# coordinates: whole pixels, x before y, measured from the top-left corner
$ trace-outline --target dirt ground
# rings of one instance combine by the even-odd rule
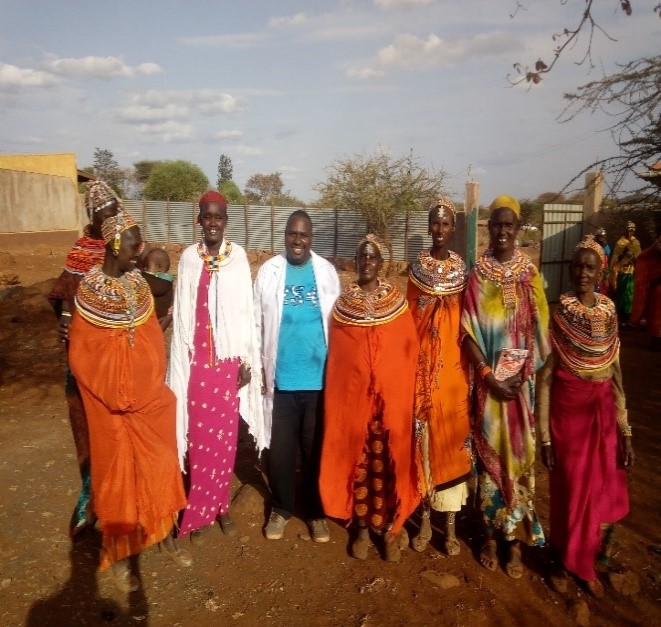
[[[153,547],[132,562],[142,584],[139,591],[128,595],[119,593],[107,575],[96,572],[100,537],[93,534],[72,545],[67,536],[69,518],[78,493],[79,479],[63,389],[65,358],[56,336],[55,321],[45,297],[60,270],[67,250],[39,247],[32,251],[0,251],[0,339],[0,625],[339,625],[348,626],[409,625],[661,625],[659,484],[661,389],[661,356],[647,351],[647,339],[641,330],[628,331],[622,338],[622,362],[637,459],[630,480],[631,513],[616,532],[616,554],[611,566],[601,574],[608,593],[603,601],[590,598],[573,581],[564,596],[550,590],[544,579],[546,551],[532,548],[524,552],[525,576],[518,582],[508,578],[501,569],[490,574],[475,559],[482,541],[477,515],[467,506],[456,524],[463,551],[457,558],[444,556],[438,532],[426,553],[404,552],[401,564],[384,563],[375,549],[364,563],[349,557],[347,530],[331,522],[332,541],[325,545],[312,544],[302,520],[292,520],[282,541],[266,541],[262,535],[266,488],[251,442],[245,434],[241,437],[236,467],[234,513],[240,532],[234,537],[224,537],[217,526],[203,532],[203,547],[184,542],[195,558],[194,568],[182,570]],[[548,526],[548,485],[546,471],[539,465],[537,503],[543,525]],[[418,520],[414,517],[408,528],[414,532]]]

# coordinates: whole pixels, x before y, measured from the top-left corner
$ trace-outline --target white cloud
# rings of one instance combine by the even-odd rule
[[[306,171],[305,169],[292,166],[288,166],[284,165],[286,166],[281,166],[277,168],[277,172],[278,171],[282,173],[301,173]]]
[[[232,147],[232,150],[239,154],[247,156],[256,156],[264,154],[264,150],[257,147],[253,147],[245,145],[236,145]]]
[[[151,75],[164,72],[156,63],[145,63],[135,66],[128,66],[121,58],[111,56],[105,57],[87,56],[79,58],[57,58],[47,61],[46,66],[50,71],[60,76],[80,78],[90,80],[96,79],[107,80],[118,78],[133,78],[138,75]]]
[[[401,34],[396,36],[393,43],[377,52],[377,60],[382,66],[391,67],[409,68],[450,66],[476,58],[499,55],[521,49],[522,45],[513,35],[496,31],[489,33],[482,33],[472,37],[460,37],[449,40],[440,39],[436,34],[431,34],[425,39],[409,34]]]
[[[297,26],[305,23],[309,20],[307,16],[304,12],[300,12],[290,16],[286,16],[269,19],[268,25],[273,28],[293,26]]]
[[[374,4],[382,8],[387,8],[385,9],[394,8],[407,7],[424,5],[433,3],[436,0],[374,0]]]
[[[150,90],[133,95],[129,105],[117,109],[116,116],[122,121],[130,123],[142,122],[146,123],[185,118],[192,112],[207,116],[225,115],[237,113],[247,108],[249,103],[246,98],[234,96],[224,92],[206,89],[194,91],[156,90]]]
[[[349,68],[346,72],[347,77],[351,78],[364,79],[369,80],[383,77],[386,73],[382,70],[376,70],[372,68],[367,67],[363,68]]]
[[[55,85],[59,80],[52,73],[26,68],[21,68],[17,66],[0,62],[0,88],[42,87],[47,87]]]
[[[138,127],[138,130],[144,139],[148,141],[161,141],[167,143],[184,143],[194,141],[195,137],[193,125],[170,121],[159,124],[143,124]]]
[[[198,47],[214,47],[235,48],[242,49],[252,47],[269,36],[264,33],[233,33],[235,34],[203,36],[184,37],[179,40],[185,44]]]
[[[245,98],[233,96],[230,94],[213,90],[199,90],[193,93],[190,104],[195,110],[204,115],[211,116],[222,114],[229,114],[236,113],[244,109],[248,106],[248,102]]]
[[[182,118],[189,114],[189,107],[172,103],[161,107],[156,107],[145,105],[132,105],[118,109],[117,114],[118,118],[125,122],[133,123],[137,122],[142,123],[146,123],[170,120],[174,118]]]
[[[223,130],[215,133],[215,138],[220,139],[228,139],[239,138],[243,136],[243,132],[238,130]]]

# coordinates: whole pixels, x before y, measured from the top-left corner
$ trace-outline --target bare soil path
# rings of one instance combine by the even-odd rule
[[[616,560],[603,575],[607,597],[597,602],[572,583],[564,596],[553,592],[544,581],[545,551],[532,549],[524,552],[525,574],[518,582],[508,578],[500,568],[492,574],[481,567],[475,557],[482,541],[477,517],[468,507],[457,522],[462,554],[449,558],[442,553],[438,536],[424,554],[406,551],[400,564],[385,563],[374,549],[365,563],[348,556],[346,530],[331,523],[332,542],[320,546],[310,541],[303,521],[293,519],[282,541],[269,542],[262,537],[266,488],[249,437],[241,437],[236,469],[234,513],[240,532],[234,537],[224,537],[216,526],[203,532],[204,546],[187,546],[196,560],[193,569],[179,569],[154,547],[133,562],[142,584],[138,593],[120,595],[106,575],[97,573],[98,534],[71,545],[66,528],[80,486],[63,389],[65,359],[56,337],[55,321],[45,297],[63,262],[67,250],[0,251],[0,276],[16,276],[17,286],[0,285],[0,625],[343,625],[352,626],[405,625],[661,625],[660,591],[661,539],[659,486],[661,391],[661,356],[647,351],[647,339],[641,330],[627,332],[622,339],[622,361],[637,459],[630,482],[631,514],[618,529]],[[543,524],[548,524],[547,474],[540,464],[537,501]]]

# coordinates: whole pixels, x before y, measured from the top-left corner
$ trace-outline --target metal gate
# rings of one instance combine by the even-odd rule
[[[545,204],[543,210],[543,238],[541,250],[540,266],[548,302],[552,303],[558,301],[560,295],[570,290],[571,285],[569,273],[569,268],[574,250],[581,239],[583,234],[583,206],[567,204]]]

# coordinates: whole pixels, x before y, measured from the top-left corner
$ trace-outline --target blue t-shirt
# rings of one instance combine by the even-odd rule
[[[301,266],[297,266],[287,263],[285,282],[283,308],[278,340],[275,377],[275,387],[282,391],[321,390],[323,386],[323,379],[327,350],[316,283],[311,259]]]

